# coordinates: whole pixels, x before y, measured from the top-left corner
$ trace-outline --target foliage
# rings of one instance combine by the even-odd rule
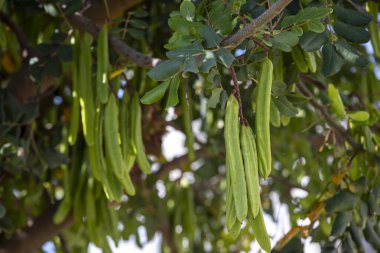
[[[320,245],[323,252],[364,252],[364,246],[380,251],[380,153],[380,90],[377,72],[380,55],[380,38],[378,18],[379,4],[374,1],[334,1],[328,0],[276,1],[236,0],[132,1],[121,8],[122,1],[77,1],[69,0],[23,1],[0,1],[1,88],[0,93],[0,212],[0,249],[17,239],[25,248],[27,242],[17,238],[16,231],[32,226],[43,231],[44,225],[32,221],[48,212],[54,211],[51,224],[65,224],[45,240],[53,241],[57,252],[83,252],[91,242],[110,253],[109,241],[118,242],[135,236],[137,244],[142,245],[138,228],[145,228],[149,241],[157,232],[163,235],[162,252],[232,252],[249,251],[255,238],[263,249],[269,248],[262,219],[263,212],[276,223],[282,222],[276,213],[279,203],[288,207],[292,229],[271,247],[273,252],[303,252],[301,238],[309,238]],[[187,154],[168,162],[162,151],[162,139],[171,127],[185,134]],[[248,192],[248,201],[239,193],[247,194],[241,187],[247,178],[256,178],[260,172],[260,195]],[[244,29],[267,17],[274,16],[255,29],[236,45],[228,42],[235,39]],[[256,168],[255,175],[247,175],[240,166],[240,184],[229,173],[244,163]],[[234,101],[234,119],[229,114],[228,101]],[[99,26],[82,25],[78,20],[86,20]],[[247,154],[257,152],[259,158],[250,160]],[[243,209],[233,208],[237,201],[246,205]],[[250,136],[247,143],[237,127]],[[305,196],[295,194],[296,190],[304,192]],[[256,204],[250,201],[256,195]],[[280,5],[280,11],[272,11]]]

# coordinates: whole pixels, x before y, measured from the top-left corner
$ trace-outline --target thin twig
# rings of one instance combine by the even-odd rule
[[[300,232],[303,232],[301,236],[306,237],[310,234],[310,232],[313,228],[313,224],[317,221],[322,213],[325,209],[325,205],[323,200],[327,197],[329,197],[331,193],[330,188],[331,182],[335,185],[340,185],[345,178],[349,171],[352,162],[357,153],[350,156],[346,162],[343,170],[340,170],[333,174],[322,192],[315,201],[311,208],[304,217],[308,217],[310,221],[310,225],[304,226],[295,226],[290,229],[277,243],[275,247],[276,251],[280,250],[293,238]]]
[[[363,149],[361,145],[355,141],[351,135],[340,125],[335,121],[335,120],[330,114],[325,106],[319,103],[315,97],[302,82],[300,82],[297,84],[300,91],[306,96],[310,98],[310,102],[312,106],[320,112],[322,116],[331,128],[332,128],[339,134],[344,138],[345,138],[350,145],[351,145],[355,152],[359,152]]]
[[[264,25],[269,22],[284,10],[286,6],[292,2],[291,0],[278,0],[268,9],[261,15],[252,22],[246,25],[246,26],[221,43],[223,47],[234,48],[241,44],[245,39],[255,35],[258,30]]]
[[[35,53],[31,47],[29,46],[28,41],[25,35],[18,25],[5,13],[1,11],[0,12],[0,20],[10,28],[13,32],[14,33],[21,48],[21,50],[22,58],[26,58],[29,57]],[[26,51],[27,55],[24,55],[24,51]]]
[[[234,94],[238,102],[239,106],[239,115],[240,123],[245,125],[249,125],[248,124],[244,117],[243,113],[243,109],[241,100],[239,84],[237,78],[236,73],[232,65],[230,68],[230,72],[234,86]]]

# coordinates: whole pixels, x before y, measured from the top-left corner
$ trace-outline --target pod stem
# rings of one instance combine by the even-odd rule
[[[247,121],[246,120],[243,115],[243,111],[241,99],[240,92],[240,90],[237,78],[236,73],[233,67],[231,65],[230,70],[230,72],[234,86],[234,90],[232,91],[232,95],[235,95],[239,105],[239,116],[240,124],[244,125],[248,125]]]

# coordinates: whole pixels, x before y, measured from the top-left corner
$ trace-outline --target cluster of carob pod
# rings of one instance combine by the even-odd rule
[[[229,231],[233,238],[237,238],[240,232],[241,224],[248,217],[248,224],[251,225],[256,239],[259,244],[265,251],[270,252],[271,246],[264,222],[261,204],[260,195],[259,175],[265,179],[269,176],[271,169],[271,153],[269,124],[270,118],[270,109],[271,91],[273,68],[272,62],[266,57],[262,63],[258,80],[255,121],[256,139],[253,131],[243,118],[239,120],[239,104],[234,94],[231,94],[227,102],[225,116],[225,128],[224,132],[226,149],[226,175],[227,179],[226,208],[226,224]]]
[[[110,67],[109,63],[108,32],[106,26],[101,29],[97,42],[97,64],[96,75],[92,76],[92,57],[91,52],[92,36],[86,33],[81,36],[75,31],[74,40],[72,75],[72,90],[73,104],[68,138],[69,144],[73,145],[76,141],[81,118],[84,137],[87,147],[88,161],[94,178],[102,183],[108,199],[120,201],[124,191],[129,195],[134,195],[135,191],[129,173],[136,161],[142,171],[147,174],[151,172],[151,167],[146,155],[142,139],[141,124],[141,108],[137,94],[132,97],[125,91],[120,101],[116,94],[119,89],[116,85],[110,88],[109,79]],[[94,81],[96,89],[92,89]]]

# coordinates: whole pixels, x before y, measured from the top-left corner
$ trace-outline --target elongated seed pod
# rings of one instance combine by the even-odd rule
[[[120,133],[122,152],[124,160],[127,165],[127,169],[129,172],[134,164],[136,157],[135,153],[130,149],[134,145],[130,143],[133,141],[132,140],[132,134],[131,129],[132,131],[131,117],[130,110],[129,112],[128,107],[130,107],[129,94],[125,93],[120,103]]]
[[[311,71],[309,72],[315,73],[317,69],[317,65],[314,52],[307,52],[305,51],[304,53],[306,62],[309,70]]]
[[[234,241],[238,236],[239,236],[241,228],[241,223],[240,221],[236,219],[232,227],[229,231],[229,233],[231,236]]]
[[[90,238],[95,244],[99,244],[99,240],[97,231],[96,230],[96,225],[97,217],[96,213],[94,191],[93,192],[94,186],[94,182],[93,178],[88,178],[86,187],[85,196],[85,205],[86,225],[88,233],[88,234]]]
[[[193,161],[195,157],[194,146],[194,135],[192,129],[192,125],[191,127],[192,121],[191,110],[189,106],[188,95],[186,91],[186,84],[180,84],[181,99],[181,103],[183,110],[183,122],[185,130],[186,138],[186,146],[188,150],[188,156],[190,161]]]
[[[148,160],[145,152],[145,148],[143,142],[142,134],[141,121],[141,109],[139,100],[137,96],[135,96],[132,100],[132,109],[134,112],[133,119],[133,136],[134,142],[136,149],[136,159],[138,164],[140,168],[144,173],[149,174],[151,173],[151,166]]]
[[[235,222],[236,218],[236,214],[235,207],[233,199],[233,190],[231,184],[231,180],[229,164],[228,157],[226,157],[227,161],[226,162],[226,182],[227,180],[226,189],[226,225],[228,230],[231,231]]]
[[[97,70],[96,79],[97,97],[104,105],[107,101],[109,96],[108,81],[109,58],[108,37],[108,30],[105,24],[101,29],[99,33],[98,39],[97,54]]]
[[[303,73],[307,73],[308,71],[308,66],[305,60],[304,54],[303,53],[299,46],[296,46],[292,48],[291,54],[294,61],[299,71]]]
[[[265,179],[269,176],[271,169],[271,155],[270,132],[270,109],[271,93],[272,79],[273,65],[269,58],[265,58],[262,65],[258,81],[258,90],[256,100],[256,117],[255,115],[256,140],[258,157],[259,171],[261,176]]]
[[[79,78],[78,91],[80,104],[81,108],[82,124],[85,140],[88,145],[93,145],[94,141],[94,129],[92,125],[94,121],[95,112],[94,101],[94,97],[91,76],[92,76],[91,71],[92,60],[91,59],[91,50],[90,48],[92,40],[92,36],[86,33],[83,36],[83,41],[81,45],[80,57],[79,74]]]
[[[97,105],[95,121],[96,137],[95,135],[94,145],[88,147],[89,152],[90,166],[94,175],[93,167],[95,167],[95,171],[97,171],[99,176],[99,180],[102,184],[107,197],[110,200],[120,201],[123,195],[122,187],[121,185],[113,173],[111,166],[108,166],[105,158],[103,141],[104,139],[103,123],[104,119],[104,106],[100,105],[100,101],[97,101]],[[96,157],[91,159],[91,156]],[[95,149],[92,151],[90,150]]]
[[[102,159],[104,160],[104,156],[101,144],[103,136],[103,132],[101,130],[102,126],[101,125],[101,105],[98,101],[96,106],[95,113],[95,122],[92,124],[95,129],[94,144],[90,146],[88,146],[88,157],[91,170],[93,177],[97,180],[101,182],[103,181],[105,174],[104,161],[101,161]]]
[[[79,36],[78,31],[76,31],[74,36],[75,42],[73,50],[73,59],[71,64],[72,72],[72,107],[70,121],[70,126],[68,136],[68,141],[70,145],[74,145],[76,141],[78,133],[80,116],[80,106],[78,92],[79,75],[78,71],[79,53],[80,49],[79,40]]]
[[[229,172],[228,172],[231,178],[231,183],[237,219],[242,222],[246,216],[248,211],[247,198],[247,194],[245,177],[243,161],[241,152],[240,147],[239,124],[238,112],[239,110],[239,105],[234,95],[230,95],[230,96],[227,102],[225,116],[225,126],[224,133],[227,159]]]
[[[283,74],[284,70],[283,61],[283,53],[280,51],[278,51],[277,63],[275,63],[274,68],[274,73],[273,71],[274,79],[275,80],[283,81]]]
[[[129,195],[135,195],[135,190],[126,167],[125,161],[123,160],[122,151],[118,139],[119,129],[118,108],[117,101],[115,96],[110,96],[109,100],[105,107],[104,124],[104,135],[105,141],[106,155],[110,161],[110,165],[115,175],[120,181],[123,185],[124,188]]]
[[[368,24],[368,29],[371,35],[371,41],[375,56],[380,58],[380,36],[379,25],[377,21],[378,19],[378,14],[379,4],[371,1],[368,1],[368,5],[369,13],[372,17],[372,21]]]
[[[258,166],[257,153],[255,141],[252,129],[248,126],[243,125],[241,128],[241,145],[244,163],[246,183],[247,187],[249,208],[252,213],[254,219],[256,217],[259,211],[261,206],[260,195],[260,190],[258,174]]]
[[[253,219],[250,216],[250,222],[252,226],[253,232],[256,240],[262,249],[266,251],[266,252],[270,252],[271,250],[271,244],[266,228],[261,207],[257,216],[257,217]]]
[[[83,202],[84,197],[85,199],[85,194],[87,178],[87,166],[85,162],[83,162],[79,170],[78,168],[79,173],[78,177],[79,179],[76,186],[73,199],[73,212],[74,218],[77,222],[82,221],[82,216],[85,212],[85,206]]]
[[[111,160],[110,162],[110,157],[106,156],[105,162],[106,164],[106,168],[107,168],[105,177],[103,185],[103,189],[105,193],[107,198],[110,200],[115,200],[119,202],[120,202],[124,194],[123,191],[123,186],[118,179],[114,173],[112,169]]]
[[[69,180],[70,180],[67,166],[63,168],[64,178],[63,176],[64,184],[64,193],[65,193],[63,201],[60,204],[58,208],[53,217],[53,221],[56,225],[57,224],[61,223],[67,216],[68,215],[72,205],[71,197],[70,192],[70,184]]]

